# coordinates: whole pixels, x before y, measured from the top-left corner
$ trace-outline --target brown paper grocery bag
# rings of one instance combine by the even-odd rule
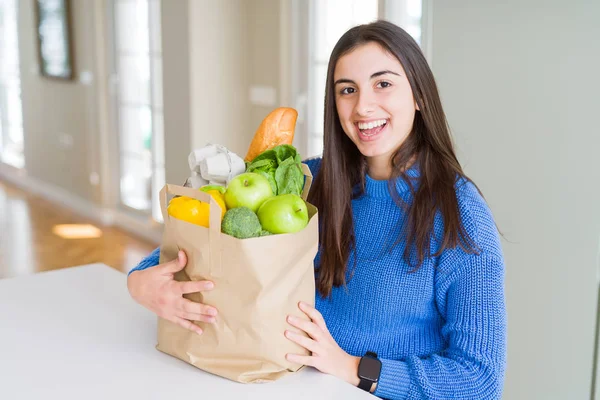
[[[314,260],[318,246],[318,210],[308,202],[309,223],[302,231],[291,234],[282,234],[246,239],[238,239],[220,232],[220,207],[210,195],[199,190],[167,184],[161,191],[160,199],[165,226],[160,258],[161,263],[175,259],[179,249],[186,251],[188,261],[185,269],[175,275],[175,280],[182,281],[210,280],[216,284],[212,291],[185,295],[188,299],[216,307],[219,313],[214,324],[197,322],[204,332],[200,336],[160,317],[158,323],[158,350],[176,357],[208,372],[242,383],[252,383],[273,381],[300,369],[301,365],[290,363],[285,358],[286,353],[310,354],[284,336],[285,329],[298,331],[285,321],[289,314],[308,319],[298,308],[298,302],[303,301],[314,306],[315,300]],[[210,229],[170,217],[166,210],[168,194],[189,196],[210,204]],[[306,200],[312,179],[308,166],[301,164],[307,180],[301,197]]]

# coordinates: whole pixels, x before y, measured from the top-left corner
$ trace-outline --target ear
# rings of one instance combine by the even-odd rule
[[[420,111],[420,108],[417,101],[415,99],[415,107],[416,111]]]

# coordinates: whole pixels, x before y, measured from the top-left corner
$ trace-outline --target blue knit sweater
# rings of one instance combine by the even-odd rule
[[[394,202],[388,190],[388,182],[371,179],[367,174],[365,194],[352,202],[357,251],[350,256],[346,287],[333,288],[331,297],[326,299],[317,294],[316,307],[322,314],[333,337],[343,350],[354,356],[363,356],[368,350],[377,353],[382,362],[381,376],[375,394],[384,399],[501,399],[506,361],[506,320],[504,294],[504,262],[499,238],[491,212],[473,184],[463,180],[458,181],[456,188],[462,221],[466,231],[480,248],[479,254],[469,254],[458,248],[444,251],[440,256],[428,258],[417,272],[409,273],[409,268],[403,259],[404,243],[390,248],[398,234],[398,222],[402,222],[406,215]],[[131,271],[158,265],[159,250],[157,249]],[[398,182],[395,187],[403,198],[410,200],[408,186],[403,182]],[[320,162],[319,158],[306,161],[315,177],[318,172]],[[437,217],[434,229],[436,235],[443,231],[443,222]],[[418,168],[408,170],[409,175],[418,182]],[[319,264],[319,253],[314,264]]]

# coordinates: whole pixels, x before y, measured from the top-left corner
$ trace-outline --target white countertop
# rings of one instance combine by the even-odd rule
[[[373,396],[338,379],[309,368],[271,383],[263,384],[240,384],[205,372],[155,349],[156,341],[156,316],[133,301],[128,294],[125,275],[103,264],[94,264],[0,280],[0,399],[162,399],[177,400],[186,398],[203,399],[373,399]]]

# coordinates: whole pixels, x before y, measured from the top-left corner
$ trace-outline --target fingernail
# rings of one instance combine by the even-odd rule
[[[209,323],[214,323],[216,322],[216,318],[212,317],[209,317],[208,320]]]
[[[291,316],[288,316],[288,322],[293,322],[295,321],[295,317]]]
[[[195,332],[199,335],[202,335],[203,331],[201,329]]]
[[[216,316],[217,314],[217,310],[215,309],[209,309],[208,312],[208,314],[212,316]]]
[[[208,289],[213,289],[214,287],[214,283],[210,282],[207,282],[205,286]]]

